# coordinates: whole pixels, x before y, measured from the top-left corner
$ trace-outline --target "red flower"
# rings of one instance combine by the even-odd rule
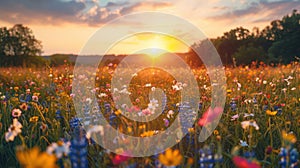
[[[129,156],[121,155],[116,155],[112,160],[112,161],[114,165],[118,165],[130,159],[130,157]]]
[[[199,126],[204,126],[215,120],[215,119],[219,117],[220,114],[222,114],[223,110],[221,107],[216,107],[213,109],[210,107],[203,115],[199,120],[198,123]]]
[[[234,156],[232,160],[236,167],[239,168],[259,168],[262,167],[258,164],[254,162],[251,162],[244,158],[239,156]]]

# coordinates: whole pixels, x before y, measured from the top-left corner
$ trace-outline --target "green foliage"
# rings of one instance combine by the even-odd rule
[[[252,63],[252,61],[263,61],[267,60],[267,54],[261,46],[256,47],[251,44],[249,45],[243,45],[240,47],[238,49],[233,55],[233,58],[235,58],[237,64],[239,65],[243,64],[247,64],[248,65]]]
[[[223,36],[211,40],[218,52],[224,65],[233,65],[233,58],[237,59],[237,65],[243,64],[243,65],[251,63],[253,61],[259,61],[277,63],[282,63],[286,64],[295,61],[295,56],[300,56],[300,13],[294,10],[291,15],[284,16],[281,20],[275,20],[271,22],[269,26],[266,26],[261,32],[258,28],[254,27],[251,33],[250,30],[240,27],[236,28],[224,33]],[[190,48],[197,47],[202,47],[200,46],[194,45]]]
[[[1,60],[0,65],[3,66],[23,66],[27,64],[25,63],[29,61],[27,57],[32,57],[31,59],[32,61],[33,56],[40,56],[42,52],[42,47],[41,42],[36,39],[31,29],[21,24],[17,24],[12,27],[13,28],[8,28],[4,27],[0,28],[0,54]]]

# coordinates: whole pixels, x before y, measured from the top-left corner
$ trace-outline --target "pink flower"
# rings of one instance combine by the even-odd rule
[[[13,109],[12,112],[12,116],[16,118],[21,116],[22,112],[20,109]]]
[[[258,164],[254,162],[251,162],[244,158],[239,156],[234,156],[232,160],[236,167],[239,168],[259,168],[262,167]]]
[[[142,109],[142,113],[145,115],[151,115],[152,113],[148,108],[143,110]]]
[[[124,162],[125,162],[131,158],[129,156],[121,155],[116,155],[112,160],[112,161],[114,165],[118,165]]]
[[[212,122],[220,116],[218,115],[221,115],[223,111],[224,110],[220,107],[216,107],[213,109],[210,107],[203,115],[199,120],[198,123],[199,126],[204,126]]]

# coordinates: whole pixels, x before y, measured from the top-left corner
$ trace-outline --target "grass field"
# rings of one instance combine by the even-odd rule
[[[246,67],[226,68],[227,87],[226,92],[226,103],[220,122],[211,136],[204,142],[198,142],[199,133],[201,129],[212,116],[206,115],[207,111],[217,109],[217,107],[211,108],[211,84],[205,69],[193,69],[200,93],[199,109],[194,109],[198,117],[194,126],[188,129],[189,133],[176,145],[164,153],[142,158],[132,158],[112,153],[98,145],[90,138],[90,134],[97,134],[104,137],[109,134],[105,132],[105,126],[91,126],[97,121],[97,113],[102,113],[110,124],[125,134],[140,137],[151,136],[163,131],[173,123],[178,112],[179,102],[180,87],[190,87],[184,85],[184,81],[175,82],[171,76],[158,69],[150,69],[139,72],[130,83],[130,87],[125,90],[118,89],[129,94],[134,106],[130,107],[125,105],[118,108],[113,104],[111,82],[114,66],[103,67],[97,72],[96,84],[95,88],[89,88],[98,98],[96,104],[101,109],[89,108],[89,104],[94,103],[90,97],[81,96],[81,103],[85,104],[80,116],[76,115],[72,99],[81,94],[72,92],[72,84],[73,80],[87,81],[91,79],[72,75],[73,66],[66,65],[59,67],[34,69],[26,68],[0,68],[0,136],[0,167],[56,167],[163,167],[234,167],[286,167],[299,167],[299,157],[298,152],[300,148],[299,140],[300,130],[300,69],[297,61],[291,64],[274,67],[263,65],[252,67]],[[125,115],[147,115],[152,112],[150,107],[165,103],[164,113],[154,120],[145,124],[131,121]],[[158,88],[165,90],[167,99],[149,103],[148,94]],[[116,143],[127,140],[121,137],[113,137],[114,140],[106,143]],[[90,129],[82,130],[81,124],[91,125]],[[126,153],[120,146],[119,151]],[[136,145],[131,142],[127,142],[128,145]],[[93,116],[88,118],[83,115]]]

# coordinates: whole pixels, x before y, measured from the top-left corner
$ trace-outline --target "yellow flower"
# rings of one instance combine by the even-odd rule
[[[219,131],[218,130],[214,130],[213,134],[215,135],[219,135]]]
[[[121,114],[121,110],[120,109],[116,111],[115,112],[116,116],[117,115]]]
[[[295,143],[297,140],[296,136],[292,133],[286,133],[286,131],[282,131],[282,136],[283,140],[291,143]]]
[[[195,129],[193,128],[188,128],[188,132],[190,133],[194,133],[195,131]]]
[[[270,116],[275,116],[277,113],[277,111],[266,110],[266,114]]]
[[[27,168],[39,168],[43,167],[52,168],[57,168],[55,155],[50,155],[44,152],[40,152],[39,148],[37,147],[32,148],[32,149],[24,151],[17,151],[16,155],[18,160],[22,167]]]
[[[155,131],[147,131],[143,133],[139,136],[143,137],[147,137],[151,136],[155,134]]]
[[[159,155],[159,159],[160,163],[161,163],[166,166],[176,166],[180,164],[182,160],[182,156],[179,151],[178,149],[174,150],[170,149],[167,149],[165,153]]]
[[[38,120],[39,119],[38,116],[34,116],[30,118],[29,122],[31,122],[36,123]]]

